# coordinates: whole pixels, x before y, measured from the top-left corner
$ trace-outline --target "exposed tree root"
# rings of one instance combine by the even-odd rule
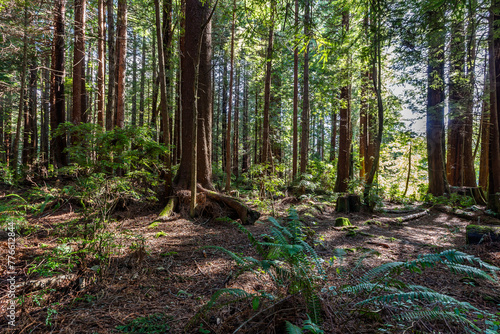
[[[228,208],[236,213],[237,217],[231,217],[240,219],[242,224],[246,225],[255,223],[260,217],[260,213],[250,208],[237,198],[215,192],[202,187],[201,185],[198,185],[197,204],[197,212],[201,215],[207,215],[216,218],[226,216],[231,216],[224,207]],[[157,220],[162,221],[169,220],[173,214],[177,209],[182,214],[187,212],[191,199],[189,190],[178,190],[173,197],[171,197],[165,207],[158,216]]]
[[[206,195],[206,197],[212,200],[222,203],[236,211],[237,214],[243,225],[252,224],[260,218],[260,213],[250,208],[243,203],[238,199],[233,197],[221,194],[204,188],[198,185],[198,191]]]

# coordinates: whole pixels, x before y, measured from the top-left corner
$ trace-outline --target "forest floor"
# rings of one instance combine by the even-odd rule
[[[77,252],[79,246],[71,241],[71,227],[81,221],[81,210],[69,201],[40,215],[27,214],[29,225],[38,227],[17,237],[15,253],[16,279],[16,294],[23,302],[17,306],[15,333],[119,333],[130,329],[131,320],[155,314],[164,326],[162,332],[181,333],[192,318],[217,290],[225,287],[240,288],[250,292],[264,290],[271,285],[265,279],[246,274],[235,278],[236,264],[226,255],[211,249],[199,250],[205,246],[221,246],[238,254],[256,255],[247,237],[227,222],[203,218],[193,221],[179,217],[175,219],[154,224],[162,207],[138,202],[129,203],[112,215],[112,221],[107,228],[108,238],[102,238],[101,249],[110,247],[114,250],[106,266],[97,267],[95,261],[71,267],[75,259],[70,257],[50,268],[57,250],[70,247],[72,252]],[[465,227],[472,222],[431,208],[423,217],[400,223],[387,219],[423,211],[422,207],[406,207],[396,203],[384,202],[385,206],[390,212],[340,214],[334,211],[334,204],[307,199],[294,205],[314,239],[318,241],[315,250],[327,263],[328,280],[323,282],[325,287],[353,283],[360,274],[382,263],[414,259],[419,255],[449,249],[456,249],[474,255],[496,266],[500,266],[500,244],[487,242],[476,247],[465,244]],[[500,291],[498,282],[470,279],[436,268],[419,275],[411,275],[408,279],[493,313],[499,313]],[[241,303],[223,307],[198,320],[187,332],[231,333],[253,314],[251,308]],[[283,320],[305,319],[304,311],[290,300],[280,311],[263,312],[239,333],[284,333]],[[327,333],[377,333],[383,324],[377,317],[362,319],[345,317],[342,321],[329,316],[327,306],[323,327]],[[8,249],[7,236],[0,235],[0,249],[2,290],[6,289],[8,275],[6,267]],[[257,223],[247,228],[258,238],[269,231],[271,223],[264,214]],[[348,217],[357,228],[354,232],[333,226],[336,217]],[[9,328],[5,312],[6,294],[0,296],[1,309],[0,332]],[[276,217],[285,217],[290,200],[276,200],[275,213]],[[459,333],[464,329],[445,322],[440,326],[427,329]],[[332,260],[336,249],[344,249],[345,255],[341,262]],[[0,193],[0,201],[5,201],[10,190],[4,188]],[[42,268],[53,272],[45,277]]]

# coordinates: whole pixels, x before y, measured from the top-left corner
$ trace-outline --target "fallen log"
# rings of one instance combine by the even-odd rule
[[[486,242],[493,242],[500,241],[500,226],[488,226],[471,224],[466,227],[466,244],[478,244]]]
[[[206,197],[215,201],[221,202],[232,209],[236,211],[237,214],[243,225],[254,224],[260,217],[260,213],[250,208],[238,199],[230,196],[224,195],[214,191],[209,190],[204,188],[200,185],[198,185],[197,190],[201,193],[205,193]]]

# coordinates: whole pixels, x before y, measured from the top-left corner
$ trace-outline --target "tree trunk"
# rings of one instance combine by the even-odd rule
[[[25,115],[24,133],[23,156],[23,164],[32,167],[35,159],[37,136],[36,116],[37,108],[37,85],[38,67],[35,59],[33,60],[30,66],[29,72],[28,95],[28,104]]]
[[[341,104],[339,115],[340,120],[339,123],[339,145],[337,167],[337,176],[334,191],[337,192],[346,192],[348,187],[348,182],[351,177],[349,167],[350,164],[351,146],[351,89],[349,68],[345,68],[343,76],[343,85],[341,88],[340,100]],[[343,14],[342,22],[344,34],[347,34],[349,30],[349,12],[345,11]]]
[[[125,114],[125,89],[126,67],[127,34],[127,0],[118,0],[117,19],[116,57],[116,98],[115,127],[124,128]]]
[[[248,111],[249,103],[248,80],[247,76],[246,67],[244,69],[243,82],[244,80],[243,87],[244,85],[243,96],[243,103],[242,128],[243,150],[241,168],[241,172],[245,173],[249,171],[250,161],[250,153],[249,120],[249,109]]]
[[[107,14],[108,18],[107,22],[108,32],[108,88],[107,96],[106,117],[106,130],[109,131],[113,129],[115,122],[115,99],[116,79],[115,75],[116,71],[116,61],[115,38],[114,11],[113,0],[107,0]]]
[[[500,13],[499,15],[500,4],[500,0],[493,0],[491,5],[489,34],[490,38],[489,50],[490,64],[490,127],[489,131],[490,136],[488,165],[489,173],[488,200],[488,208],[495,212],[500,212],[500,206],[498,193],[500,192],[500,161],[500,138],[499,123],[500,105],[499,101],[500,93],[500,85],[497,80],[500,75],[500,39],[498,35],[500,28]]]
[[[64,135],[55,135],[54,133],[58,126],[66,121],[65,102],[65,90],[64,86],[65,68],[64,64],[65,60],[64,56],[65,44],[64,38],[65,34],[64,30],[65,4],[65,0],[55,0],[54,7],[54,36],[52,50],[51,92],[50,95],[51,102],[50,113],[50,126],[52,134],[52,138],[50,146],[51,156],[53,164],[57,169],[68,164],[67,155],[65,151],[66,145],[66,139]]]
[[[160,9],[159,0],[155,0],[156,18],[156,26],[157,40],[159,41],[158,48],[159,70],[160,83],[161,99],[161,112],[163,124],[164,136],[163,134],[164,143],[168,145],[169,139],[169,129],[170,129],[167,105],[168,101],[167,96],[167,92],[165,67],[165,58],[163,44],[162,29],[160,19]],[[166,196],[170,196],[172,191],[171,182],[171,164],[170,153],[168,153],[165,158],[166,166],[167,171],[165,177],[165,186]]]
[[[471,65],[464,62],[466,58],[464,28],[463,19],[459,17],[452,23],[451,28],[450,65],[450,109],[448,123],[448,135],[447,166],[446,170],[448,182],[452,186],[456,186],[460,187],[465,186],[474,187],[476,186],[472,154],[472,101],[471,101],[473,93],[465,82],[468,79],[473,79],[473,74],[467,78],[465,76],[465,69]],[[475,50],[470,50],[468,59],[471,51],[473,54]]]
[[[44,58],[44,68],[42,72],[41,79],[41,86],[43,87],[42,96],[40,121],[41,119],[40,138],[40,159],[41,165],[47,169],[49,162],[48,156],[49,152],[49,132],[50,112],[49,114],[50,102],[50,59],[48,56]]]
[[[429,192],[435,196],[440,196],[449,191],[446,176],[444,140],[445,142],[444,121],[444,51],[445,29],[443,21],[443,13],[437,11],[427,12],[430,31],[427,36],[429,52],[427,75],[428,77],[427,100],[427,118],[426,129],[428,162]]]
[[[181,40],[181,70],[182,82],[181,86],[182,120],[193,120],[195,96],[198,97],[197,109],[198,113],[197,122],[197,162],[197,182],[204,188],[213,189],[211,181],[211,154],[210,149],[211,135],[211,109],[211,86],[211,24],[208,20],[210,16],[210,1],[202,2],[198,0],[186,0],[184,36]],[[194,135],[192,122],[187,121],[182,124],[182,153],[180,165],[176,179],[176,184],[179,189],[188,189],[191,184],[191,167],[194,163],[192,155],[193,139]],[[199,57],[199,75],[195,76],[196,68],[195,61]],[[193,88],[195,85],[194,78],[198,76],[198,88],[196,94]]]
[[[300,173],[302,174],[306,173],[307,165],[308,161],[309,141],[310,114],[309,91],[309,44],[310,32],[309,34],[310,26],[310,7],[309,0],[306,0],[305,5],[304,28],[304,33],[306,40],[306,46],[304,56],[304,71],[303,84],[304,86],[302,118],[301,119],[301,146],[300,169]]]
[[[232,171],[237,179],[239,175],[239,109],[240,111],[239,100],[240,77],[240,73],[238,70],[236,73],[236,82],[235,93],[236,93],[234,109],[235,109],[234,115],[233,138],[233,160],[232,167],[233,171]]]
[[[77,125],[85,121],[84,113],[86,112],[87,107],[85,79],[85,42],[86,8],[86,0],[75,0],[74,9],[75,20],[74,33],[74,48],[73,71],[73,101],[72,120],[73,124]]]
[[[146,38],[144,35],[142,38],[142,54],[141,71],[140,86],[139,109],[139,125],[141,128],[144,124],[145,104],[145,85],[146,63]]]
[[[226,164],[227,136],[227,92],[228,88],[227,73],[227,64],[226,57],[223,55],[224,66],[223,71],[223,75],[222,98],[222,170],[226,172]]]
[[[271,6],[270,23],[266,56],[266,68],[265,79],[264,98],[263,121],[262,151],[261,163],[271,162],[270,129],[269,113],[270,109],[271,82],[272,66],[273,48],[274,26],[274,21],[276,6],[275,0],[271,0]]]
[[[28,15],[28,11],[27,4],[25,4],[24,13],[24,20],[23,43],[23,58],[20,76],[21,80],[20,87],[20,95],[18,113],[17,123],[15,137],[13,145],[13,162],[12,166],[14,170],[14,174],[17,175],[17,170],[19,159],[19,147],[20,141],[24,107],[25,107],[25,86],[27,63],[27,54],[28,42],[27,37]]]
[[[294,75],[294,81],[293,114],[293,122],[292,157],[292,180],[296,180],[295,179],[297,175],[298,157],[298,50],[299,46],[294,44],[294,69],[293,67]],[[299,7],[298,0],[295,0],[295,26],[298,31],[299,24]],[[295,34],[297,36],[297,30]]]
[[[137,33],[134,33],[133,40],[133,64],[132,73],[132,106],[131,110],[132,116],[131,123],[132,127],[137,125],[137,65],[138,67],[137,60],[137,49],[138,45],[137,38]]]
[[[332,118],[331,135],[330,140],[331,138],[330,153],[330,162],[334,163],[335,157],[336,140],[337,130],[337,115],[334,109],[332,112]]]
[[[104,109],[105,101],[104,103],[105,93],[105,19],[104,0],[98,0],[98,28],[97,55],[98,59],[97,82],[97,122],[100,128],[104,128]]]
[[[489,144],[490,136],[489,137],[490,125],[490,106],[483,97],[483,102],[482,108],[480,125],[481,133],[481,140],[480,163],[479,176],[478,185],[486,192],[488,188],[488,177],[489,173],[488,168]],[[485,95],[489,90],[488,86],[489,84],[489,75],[487,75],[484,89]]]
[[[234,87],[233,83],[234,77],[234,50],[235,28],[236,2],[236,0],[233,0],[232,26],[231,31],[230,54],[230,66],[229,89],[229,108],[227,121],[226,144],[226,176],[225,191],[228,192],[230,191],[231,183],[231,143],[231,123],[233,100],[233,91]],[[233,153],[236,154],[236,152]]]

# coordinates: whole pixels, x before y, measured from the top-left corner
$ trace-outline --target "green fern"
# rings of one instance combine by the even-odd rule
[[[428,321],[443,320],[458,323],[464,324],[470,327],[481,334],[482,330],[469,320],[465,317],[457,312],[444,311],[438,310],[422,310],[418,311],[406,312],[396,316],[396,319],[400,321],[405,321],[424,320]]]

